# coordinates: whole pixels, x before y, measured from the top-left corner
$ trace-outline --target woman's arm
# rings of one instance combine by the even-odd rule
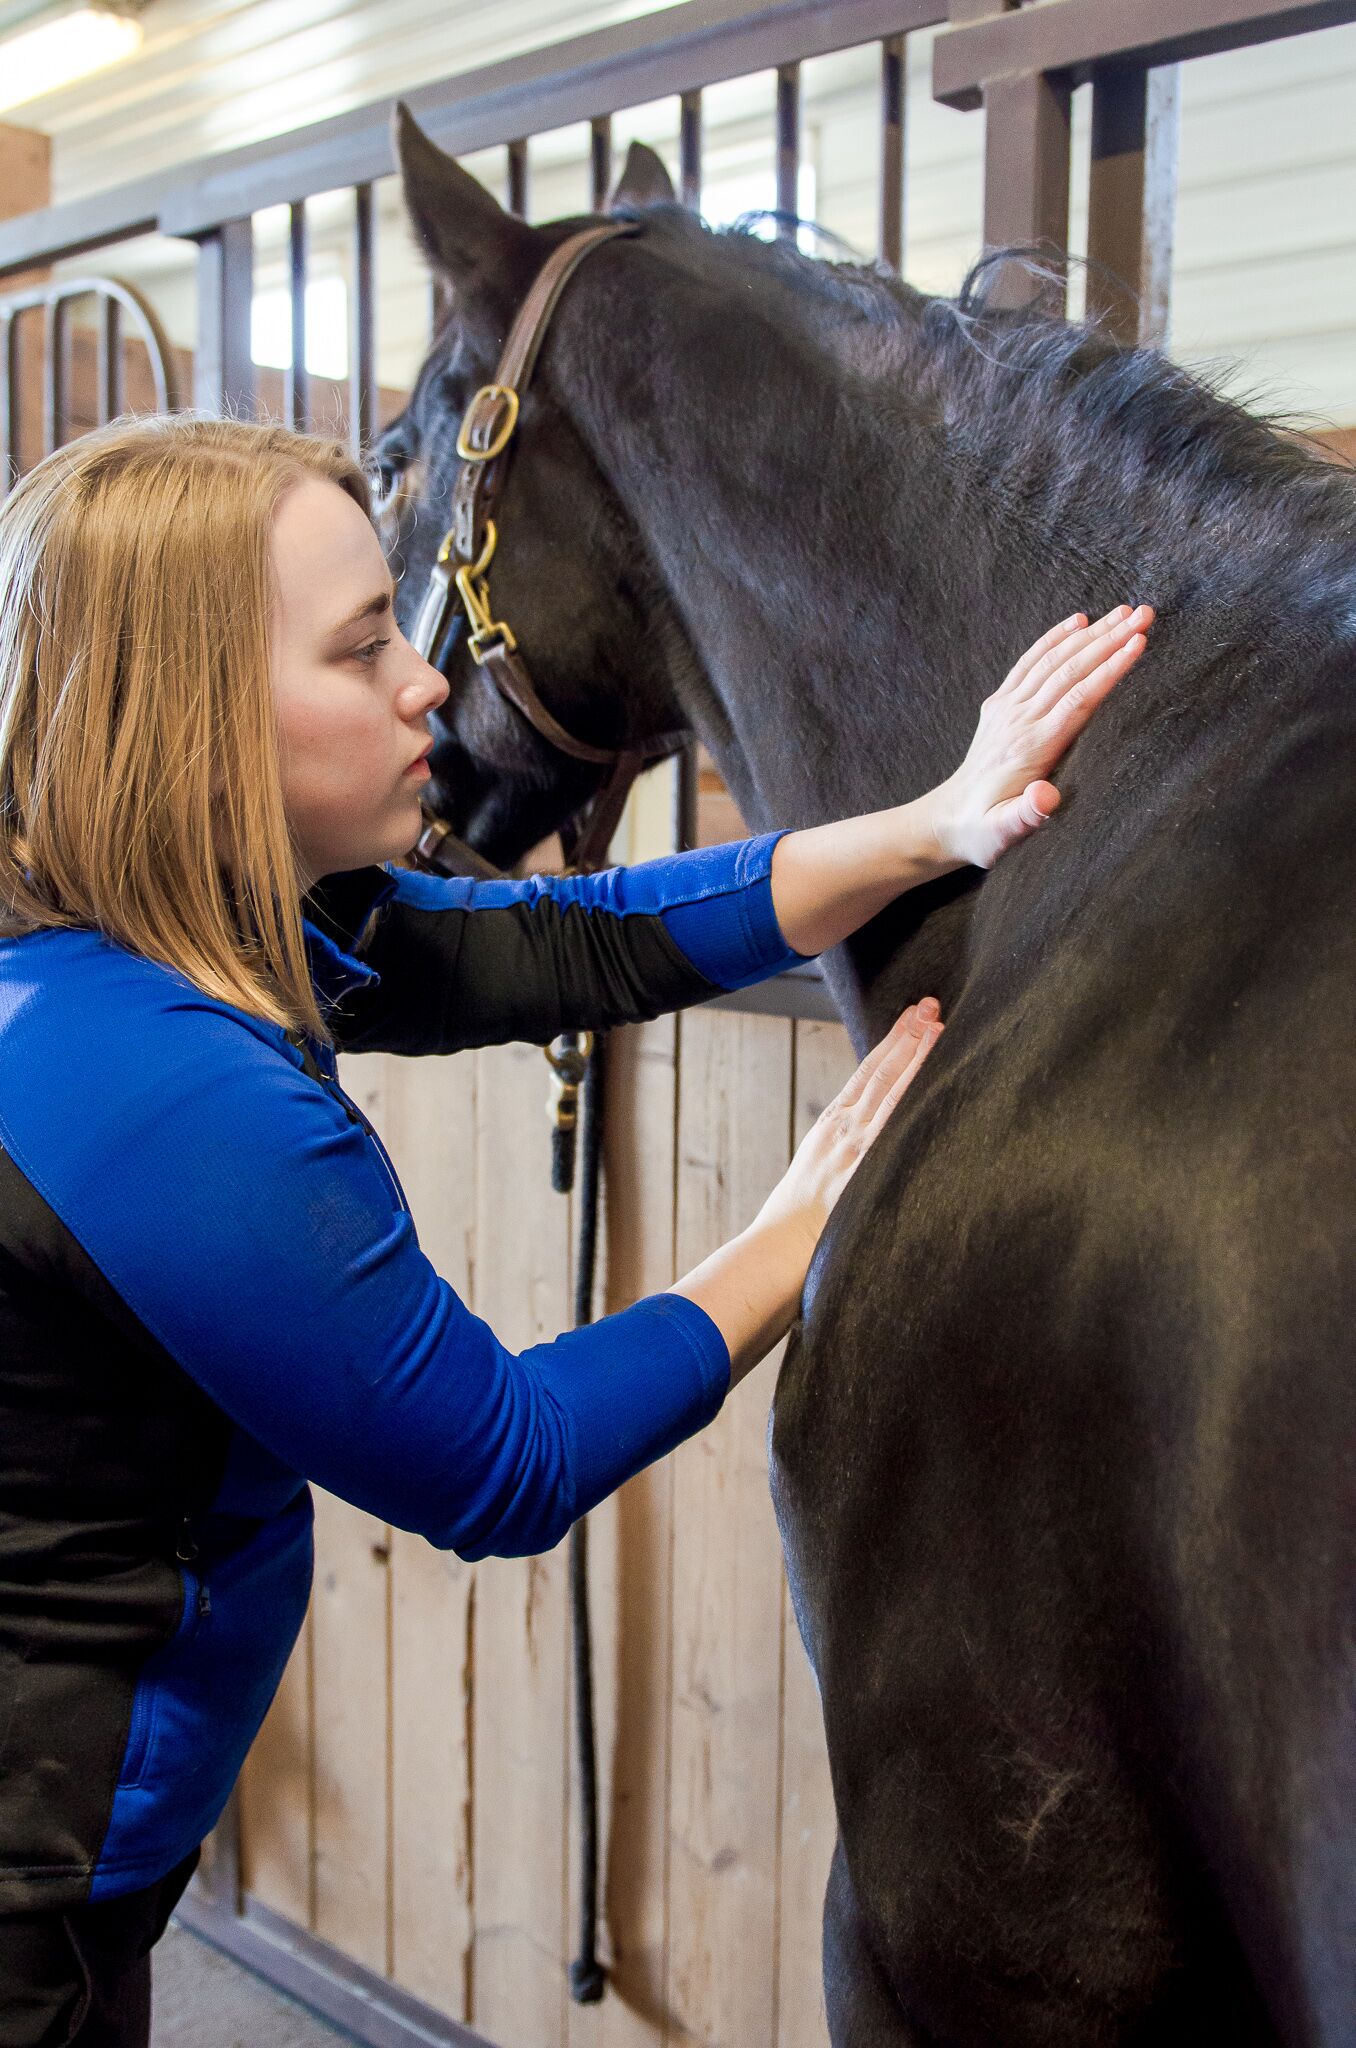
[[[337,1090],[308,1075],[279,1029],[205,996],[167,968],[61,932],[39,958],[12,965],[0,994],[0,1146],[148,1337],[281,1464],[376,1515],[469,1557],[550,1549],[582,1512],[715,1416],[731,1379],[766,1349],[793,1313],[801,1275],[836,1190],[890,1107],[878,1070],[873,1094],[824,1118],[750,1232],[674,1288],[515,1354],[461,1300],[425,1257],[389,1162]]]
[[[331,1026],[342,1050],[440,1054],[513,1039],[542,1043],[571,1028],[606,1029],[684,1007],[776,974],[802,958],[780,931],[772,905],[770,865],[778,834],[774,833],[592,874],[472,881],[373,868],[322,881],[306,900],[308,915],[329,914],[341,940],[346,923],[358,950],[354,977]]]
[[[601,1029],[649,1018],[770,977],[844,938],[905,890],[970,861],[985,867],[1055,810],[1059,794],[1042,778],[1142,650],[1151,612],[1123,607],[1093,627],[1067,620],[1027,653],[985,705],[967,758],[949,781],[912,804],[803,831],[774,833],[583,876],[471,881],[374,868],[322,879],[306,900],[307,914],[358,958],[331,1026],[343,1050],[437,1054],[514,1039],[543,1043],[569,1028]]]
[[[907,805],[784,835],[774,850],[771,874],[773,906],[786,941],[800,952],[814,954],[843,940],[905,891],[969,863],[990,868],[1005,850],[1045,822],[1058,806],[1060,794],[1045,778],[1097,708],[1143,652],[1153,610],[1122,606],[1091,626],[1081,614],[1063,622],[1030,648],[982,708],[978,730],[964,763],[948,781]]]

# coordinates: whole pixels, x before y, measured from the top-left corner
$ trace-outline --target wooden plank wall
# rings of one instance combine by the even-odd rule
[[[766,1422],[776,1367],[768,1360],[733,1396],[715,1425],[596,1512],[591,1524],[597,1666],[605,1952],[613,1987],[600,2007],[573,2007],[565,1986],[575,1927],[574,1795],[564,1546],[548,1558],[467,1565],[318,1494],[316,1583],[308,1624],[242,1779],[242,1871],[247,1892],[506,2048],[823,2047],[818,1918],[834,1829],[817,1698],[790,1613],[766,1481]],[[619,1034],[613,1041],[607,1181],[608,1307],[660,1288],[751,1217],[804,1128],[852,1067],[841,1028],[709,1009]],[[518,1346],[562,1328],[569,1318],[572,1204],[549,1190],[545,1064],[536,1048],[509,1047],[446,1060],[345,1059],[345,1084],[389,1140],[428,1256],[507,1340]]]

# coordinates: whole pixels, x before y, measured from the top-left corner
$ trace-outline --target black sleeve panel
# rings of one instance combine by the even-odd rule
[[[722,990],[693,966],[656,914],[623,916],[543,899],[496,908],[426,910],[393,901],[379,908],[358,943],[358,957],[378,971],[380,982],[348,993],[329,1019],[341,1050],[431,1055],[516,1040],[544,1044],[566,1029],[605,1030],[710,999]]]

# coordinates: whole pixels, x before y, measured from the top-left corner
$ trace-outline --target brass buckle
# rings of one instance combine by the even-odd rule
[[[472,398],[460,425],[456,445],[458,455],[467,463],[487,463],[496,459],[508,444],[517,424],[520,402],[517,390],[510,386],[490,384],[479,389]],[[506,417],[491,434],[488,444],[483,446],[473,443],[470,436],[482,422],[481,406],[489,407],[489,418],[484,422],[488,431],[499,408],[506,408]]]

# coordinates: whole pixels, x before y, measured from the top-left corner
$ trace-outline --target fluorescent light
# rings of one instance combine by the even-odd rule
[[[130,54],[142,41],[142,28],[137,21],[90,6],[68,10],[0,41],[0,111],[59,89]]]

